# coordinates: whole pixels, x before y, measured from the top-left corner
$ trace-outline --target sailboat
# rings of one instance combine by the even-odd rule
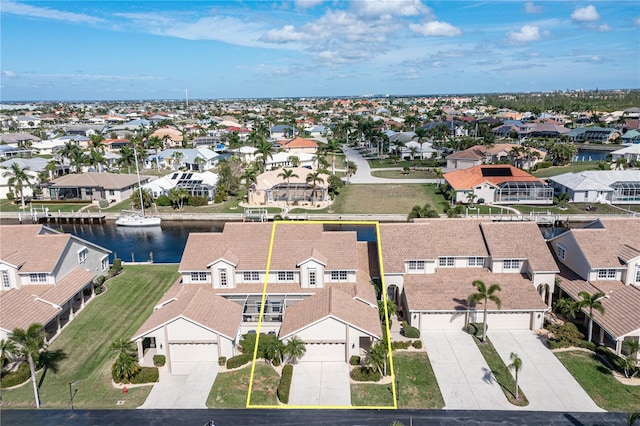
[[[135,227],[156,226],[160,226],[161,222],[161,218],[158,217],[146,216],[145,211],[138,163],[137,152],[134,147],[134,155],[136,166],[136,171],[138,183],[138,188],[141,207],[141,211],[123,210],[123,214],[119,216],[115,222],[117,226]]]

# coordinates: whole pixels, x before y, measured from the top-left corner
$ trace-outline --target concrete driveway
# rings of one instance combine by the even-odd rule
[[[338,407],[351,406],[349,368],[346,362],[303,362],[294,365],[290,391],[289,406],[313,406]]]
[[[218,365],[209,363],[195,363],[193,364],[184,364],[175,374],[171,374],[166,366],[159,369],[160,373],[160,381],[155,385],[142,406],[138,407],[140,409],[206,409],[206,401],[218,372]]]
[[[519,375],[519,385],[529,401],[528,410],[543,411],[588,412],[603,411],[592,400],[557,358],[535,334],[530,331],[524,330],[511,331],[505,330],[489,330],[488,336],[495,348],[507,366],[511,363],[510,354],[516,352],[522,360],[522,369]]]
[[[438,330],[422,332],[422,339],[426,349],[439,386],[445,402],[445,409],[474,410],[512,410],[516,408],[508,402],[500,386],[494,379],[484,358],[470,335],[460,330]]]

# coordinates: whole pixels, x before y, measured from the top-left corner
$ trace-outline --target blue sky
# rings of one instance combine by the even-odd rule
[[[306,0],[296,1],[27,1],[1,0],[0,100],[81,100],[184,99],[186,89],[190,99],[227,98],[436,94],[631,88],[640,88],[640,1],[555,1],[551,2],[375,0],[339,1]]]

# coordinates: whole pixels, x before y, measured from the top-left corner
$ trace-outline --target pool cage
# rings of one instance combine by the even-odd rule
[[[611,185],[613,192],[611,196],[611,202],[613,203],[636,202],[640,202],[640,182],[616,182]]]
[[[495,202],[498,203],[535,202],[544,202],[553,203],[553,188],[539,181],[510,181],[499,184],[495,194]]]
[[[291,183],[289,184],[284,183],[276,185],[266,192],[268,202],[289,201],[287,202],[300,201],[324,201],[326,198],[326,188],[316,187],[314,191],[311,185],[304,183]]]

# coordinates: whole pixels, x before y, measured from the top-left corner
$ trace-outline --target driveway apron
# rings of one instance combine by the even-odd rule
[[[445,402],[445,409],[472,410],[511,410],[515,407],[508,402],[500,386],[495,380],[484,358],[469,334],[459,330],[436,330],[423,332],[422,336],[432,367]]]
[[[290,391],[289,406],[333,406],[335,407],[351,406],[350,391],[349,366],[344,362],[300,362],[294,366]]]
[[[522,369],[519,374],[519,385],[529,401],[527,409],[539,411],[594,412],[603,411],[591,399],[578,383],[557,358],[535,334],[527,330],[490,330],[488,335],[498,353],[507,366],[511,363],[510,356],[512,352],[517,353],[522,361]]]
[[[171,374],[166,367],[160,368],[160,381],[155,385],[142,406],[137,407],[141,409],[206,409],[206,401],[218,372],[218,365],[209,363],[198,363],[186,365],[180,369],[179,374]]]

